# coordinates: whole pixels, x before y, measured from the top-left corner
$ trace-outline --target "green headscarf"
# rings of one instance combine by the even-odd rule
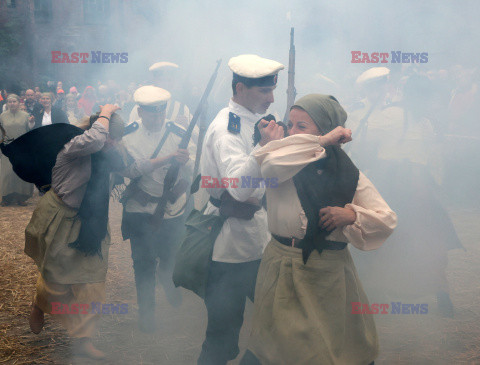
[[[336,98],[330,95],[316,94],[309,94],[297,100],[291,109],[295,107],[299,107],[308,113],[318,127],[322,134],[326,134],[334,129],[338,126],[344,126],[345,122],[347,118],[347,114]]]

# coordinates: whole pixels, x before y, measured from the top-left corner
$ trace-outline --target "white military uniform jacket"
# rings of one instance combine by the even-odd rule
[[[200,164],[201,175],[210,179],[234,178],[238,179],[238,188],[230,186],[223,188],[213,187],[206,190],[214,198],[219,199],[226,189],[233,198],[239,201],[245,201],[251,197],[261,200],[265,192],[265,187],[242,186],[242,178],[261,178],[260,167],[251,153],[259,148],[253,146],[254,125],[262,116],[251,112],[244,107],[230,100],[228,107],[221,110],[210,125],[206,133]],[[256,212],[252,220],[244,220],[232,217],[226,220],[214,246],[212,260],[221,262],[234,263],[246,262],[261,259],[263,251],[271,238],[267,225],[267,214],[263,208]],[[240,117],[240,132],[235,134],[228,131],[229,117],[230,111]],[[205,214],[219,214],[219,210],[209,202],[206,209]]]
[[[181,127],[187,130],[193,117],[188,107],[184,104],[174,100],[170,99],[167,103],[166,112],[166,120],[174,122]],[[196,148],[198,141],[199,133],[198,120],[197,124],[193,130],[191,140],[192,147],[196,153]],[[138,105],[135,105],[132,110],[129,117],[129,124],[130,124],[140,119],[138,112]],[[194,154],[190,157],[194,158]]]
[[[166,131],[167,120],[164,124],[160,131],[151,132],[138,120],[139,127],[136,131],[124,137],[122,142],[130,155],[138,164],[150,159],[152,155]],[[168,164],[156,169],[149,168],[146,172],[144,168],[138,170],[143,171],[138,187],[148,194],[155,197],[161,197],[163,193],[163,183],[170,164]],[[126,205],[126,211],[132,213],[144,213],[153,214],[158,204],[154,202],[149,202],[144,206],[132,198],[130,198]],[[158,157],[166,156],[176,151],[181,140],[181,137],[171,131],[159,153]],[[165,215],[165,219],[176,217],[184,213],[184,209],[186,200],[186,192],[173,204],[167,203]],[[190,182],[192,178],[193,168],[193,160],[195,156],[195,152],[189,144],[190,159],[185,165],[180,168],[177,181],[182,178]]]

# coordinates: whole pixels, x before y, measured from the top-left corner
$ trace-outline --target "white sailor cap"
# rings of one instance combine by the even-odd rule
[[[260,57],[256,55],[249,54],[245,55],[241,55],[231,58],[228,63],[229,68],[232,70],[234,81],[242,82],[248,86],[274,86],[277,82],[277,75],[279,71],[284,69],[284,65],[276,61]]]
[[[171,62],[167,62],[163,61],[165,62],[159,62],[155,63],[149,67],[149,71],[155,71],[153,72],[160,71],[165,71],[174,69],[178,69],[180,67],[176,64]]]
[[[143,86],[137,89],[134,94],[134,101],[143,109],[154,112],[160,112],[166,109],[167,102],[171,99],[171,94],[167,90],[151,85]]]
[[[357,78],[356,83],[358,84],[362,84],[369,81],[378,80],[385,77],[390,74],[390,70],[388,68],[384,67],[373,67],[364,72]]]

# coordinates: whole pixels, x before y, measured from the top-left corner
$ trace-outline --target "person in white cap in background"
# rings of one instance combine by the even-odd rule
[[[171,97],[169,91],[153,86],[142,86],[134,94],[134,99],[137,104],[140,120],[126,128],[134,131],[125,137],[124,144],[130,157],[137,162],[138,169],[142,171],[140,178],[131,181],[122,200],[124,207],[122,225],[123,239],[130,239],[139,310],[139,328],[145,332],[155,332],[155,274],[157,273],[166,293],[167,299],[172,305],[179,306],[182,299],[179,290],[175,288],[172,281],[173,261],[184,227],[184,214],[186,202],[186,190],[192,177],[193,164],[189,157],[189,151],[178,148],[183,129],[172,123],[166,123],[165,116],[167,104]],[[151,225],[150,220],[156,209],[163,192],[164,181],[168,168],[174,160],[181,164],[179,176],[168,203],[162,223],[158,226]],[[158,156],[154,156],[154,151],[159,148]],[[194,153],[189,145],[190,154]]]
[[[443,146],[437,137],[435,127],[429,111],[432,107],[432,85],[426,76],[413,74],[407,79],[402,91],[403,97],[401,104],[386,104],[386,86],[390,71],[384,67],[375,67],[364,72],[357,78],[357,83],[365,92],[364,108],[351,113],[346,126],[352,129],[354,138],[350,152],[352,160],[368,174],[380,192],[398,214],[399,227],[387,241],[383,248],[369,255],[356,251],[352,253],[366,288],[377,302],[388,301],[403,301],[407,298],[421,298],[429,294],[436,297],[439,311],[442,316],[453,317],[454,309],[449,293],[446,271],[448,260],[448,250],[462,248],[454,226],[447,212],[435,195],[439,190],[440,177],[438,171]]]
[[[205,297],[205,302],[208,314],[208,322],[205,339],[197,364],[225,364],[239,354],[238,341],[247,296],[253,301],[256,278],[261,257],[264,249],[271,237],[268,231],[266,212],[261,203],[266,187],[242,186],[242,179],[253,179],[261,177],[260,168],[251,153],[260,147],[253,147],[253,137],[255,123],[263,116],[274,101],[273,92],[276,87],[278,72],[285,67],[278,62],[253,55],[241,55],[230,59],[228,64],[233,73],[232,89],[234,94],[228,106],[220,111],[207,130],[200,165],[201,175],[212,179],[233,178],[238,180],[238,189],[230,184],[226,189],[215,186],[206,189],[211,198],[204,213],[220,215],[220,206],[229,207],[224,214],[226,220],[215,242],[210,265]],[[272,122],[262,128],[262,138],[258,144],[262,146],[271,140],[283,138],[283,128]]]
[[[178,82],[180,67],[174,63],[166,61],[157,62],[149,67],[151,84],[169,91],[172,95],[166,104],[165,117],[168,122],[172,122],[186,131],[193,117],[188,107],[185,103],[174,99],[176,95],[175,91],[178,91]],[[199,126],[200,120],[198,120],[196,125],[193,130],[191,138],[190,147],[194,156],[195,156],[199,137]],[[139,120],[138,107],[136,104],[130,112],[129,123],[132,123]],[[193,209],[194,201],[193,196],[187,204],[186,211],[187,215]],[[195,199],[200,200],[199,194],[195,194]]]
[[[164,62],[159,62],[155,63],[148,69],[151,73],[152,84],[173,92],[176,89],[177,75],[179,67],[176,63],[162,61]],[[186,104],[172,98],[167,102],[166,113],[166,119],[177,123],[186,129],[192,118],[192,116],[188,107]],[[134,107],[130,113],[129,122],[131,123],[138,120],[138,107]]]

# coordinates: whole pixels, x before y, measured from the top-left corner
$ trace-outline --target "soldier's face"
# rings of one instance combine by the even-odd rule
[[[165,119],[165,111],[160,111],[162,112],[147,110],[139,107],[138,111],[139,115],[142,120],[142,124],[143,123],[148,126],[156,126],[161,125],[164,123]]]
[[[248,88],[245,86],[242,91],[244,97],[245,103],[245,107],[254,113],[259,114],[265,114],[269,107],[274,101],[273,91],[275,90],[276,86],[272,86],[264,87],[255,86]]]

